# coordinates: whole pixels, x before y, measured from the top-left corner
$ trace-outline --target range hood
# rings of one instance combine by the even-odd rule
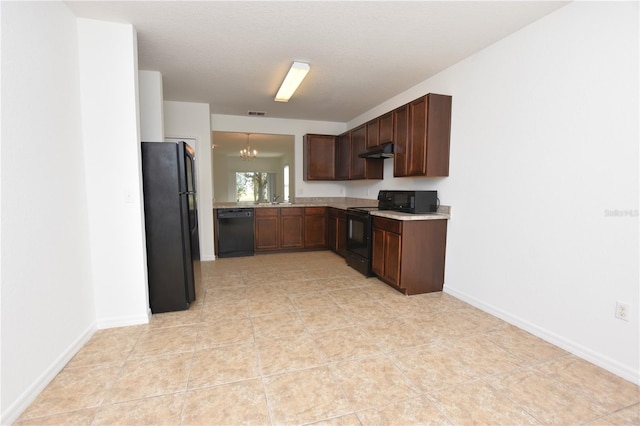
[[[394,150],[393,149],[393,142],[386,142],[386,143],[373,147],[364,152],[359,154],[358,157],[363,158],[371,158],[380,159],[389,158],[393,157]]]

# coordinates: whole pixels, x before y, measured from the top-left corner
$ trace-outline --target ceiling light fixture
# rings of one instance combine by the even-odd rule
[[[249,161],[255,159],[257,156],[257,151],[256,149],[252,149],[249,143],[249,139],[250,135],[251,134],[247,133],[247,145],[245,149],[241,149],[240,152],[240,157],[244,160]]]
[[[310,69],[310,64],[299,62],[293,62],[293,63],[284,80],[278,91],[274,100],[278,102],[288,102],[309,71]]]

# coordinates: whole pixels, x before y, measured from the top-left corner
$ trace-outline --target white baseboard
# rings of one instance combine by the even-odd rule
[[[510,313],[504,311],[455,289],[450,288],[445,286],[444,292],[468,303],[473,306],[497,317],[542,339],[569,352],[633,383],[640,385],[640,372],[633,369],[633,367],[628,366],[583,346],[573,341],[536,325]]]
[[[43,374],[33,383],[28,388],[7,410],[1,413],[0,421],[0,425],[8,425],[14,423],[24,411],[65,366],[82,347],[93,335],[99,329],[103,329],[144,324],[149,323],[152,311],[148,310],[146,315],[142,315],[125,317],[102,319],[93,324],[65,350]]]
[[[203,261],[214,261],[216,259],[215,255],[202,255],[200,260]]]
[[[148,324],[151,318],[151,312],[149,309],[145,315],[138,315],[122,317],[118,317],[99,319],[97,321],[97,329],[104,329],[120,327],[138,325],[144,324]]]
[[[15,422],[19,417],[74,356],[93,335],[97,331],[97,327],[94,322],[33,382],[17,400],[1,413],[0,425],[9,425]]]

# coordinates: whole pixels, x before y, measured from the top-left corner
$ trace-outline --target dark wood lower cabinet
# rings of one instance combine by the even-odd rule
[[[254,220],[255,228],[254,244],[256,253],[279,251],[293,251],[309,249],[327,249],[327,207],[282,207],[255,208]]]
[[[261,208],[254,211],[254,246],[256,251],[267,251],[278,250],[280,247],[280,223],[279,208]]]
[[[401,238],[400,234],[376,228],[373,231],[372,271],[386,282],[396,287],[400,287],[400,273],[401,245]]]
[[[347,226],[346,211],[338,208],[329,208],[328,217],[328,245],[331,250],[343,257],[347,256],[346,255]]]
[[[327,207],[306,207],[304,217],[304,248],[310,249],[315,248],[320,249],[327,248]]]
[[[444,273],[446,242],[447,220],[417,220],[401,221],[378,217],[373,217],[373,233],[372,266],[373,272],[383,281],[408,295],[442,291],[444,282]]]
[[[300,249],[304,247],[303,231],[304,223],[303,208],[280,208],[281,248],[284,249]]]

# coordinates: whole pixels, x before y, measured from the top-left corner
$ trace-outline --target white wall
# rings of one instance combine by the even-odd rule
[[[638,186],[638,90],[638,2],[574,2],[392,99],[348,123],[349,129],[428,92],[453,95],[450,177],[442,179],[392,178],[392,160],[385,160],[385,180],[371,189],[421,188],[438,190],[443,204],[452,205],[452,219],[449,224],[445,290],[526,329],[628,379],[638,382],[639,361]],[[629,322],[613,318],[617,300],[631,304]],[[347,195],[360,196],[367,188],[360,183],[348,183]],[[632,216],[608,216],[610,211],[632,212]]]
[[[282,201],[289,201],[294,197],[296,185],[295,184],[295,175],[296,165],[294,159],[294,152],[286,152],[281,158],[281,162],[280,166],[283,171],[282,180]],[[287,194],[284,193],[284,187],[285,183],[284,176],[284,167],[288,165],[289,167],[289,193]]]
[[[80,83],[84,148],[84,161],[87,184],[88,209],[91,238],[91,256],[95,293],[96,315],[99,328],[146,323],[149,317],[146,262],[146,252],[142,196],[140,138],[138,125],[137,82],[137,50],[136,33],[131,25],[78,18]]]
[[[164,123],[163,100],[163,91],[162,76],[160,72],[140,70],[138,74],[139,80],[139,87],[140,133],[142,141],[157,141],[161,142],[164,141]]]
[[[213,227],[212,186],[211,152],[210,110],[208,104],[164,101],[164,112],[165,136],[173,138],[196,138],[196,157],[198,202],[199,236],[201,260],[206,261],[214,259]]]
[[[2,93],[1,234],[1,344],[0,390],[1,424],[10,424],[75,353],[95,330],[95,313],[90,256],[90,242],[81,127],[77,36],[75,18],[63,3],[2,2]]]
[[[341,183],[327,182],[303,182],[303,136],[307,133],[329,134],[338,135],[346,130],[345,123],[302,120],[293,120],[262,117],[249,117],[212,114],[211,119],[211,130],[216,131],[277,134],[293,135],[295,139],[294,146],[295,166],[294,170],[295,178],[295,194],[290,194],[294,197],[339,197],[344,196],[344,187]]]

